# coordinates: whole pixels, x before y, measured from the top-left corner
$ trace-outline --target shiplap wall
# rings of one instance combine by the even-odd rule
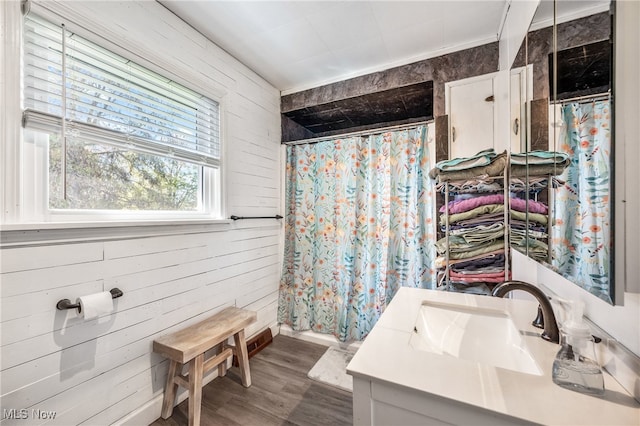
[[[158,417],[167,368],[166,361],[152,352],[153,338],[203,319],[228,305],[257,310],[258,321],[247,331],[249,336],[276,323],[277,295],[282,247],[282,225],[273,219],[210,225],[210,230],[199,227],[190,234],[73,242],[46,245],[30,242],[27,246],[1,248],[1,409],[27,409],[28,421],[3,418],[0,424],[146,424]],[[199,85],[210,85],[213,92],[222,94],[224,120],[226,213],[240,215],[272,215],[280,213],[281,174],[279,94],[277,90],[155,2],[50,2],[45,7],[122,45],[136,45],[137,54],[170,70]],[[116,300],[114,313],[91,321],[82,321],[71,311],[56,311],[56,301],[119,287],[125,295]],[[36,419],[31,409],[56,412],[54,419]],[[17,0],[5,7],[19,7]]]

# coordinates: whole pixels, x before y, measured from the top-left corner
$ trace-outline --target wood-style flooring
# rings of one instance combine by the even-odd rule
[[[201,422],[202,426],[215,425],[244,425],[248,426],[287,425],[311,426],[316,425],[352,425],[352,394],[308,378],[307,373],[326,350],[325,346],[315,344],[284,336],[276,335],[270,345],[250,359],[252,386],[245,389],[241,384],[238,367],[231,367],[226,376],[216,378],[203,388]],[[188,399],[174,408],[173,415],[167,420],[159,419],[150,426],[167,426],[188,425]]]

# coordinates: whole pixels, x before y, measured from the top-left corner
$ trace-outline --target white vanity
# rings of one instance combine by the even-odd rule
[[[605,373],[605,395],[599,398],[561,388],[552,382],[551,369],[559,345],[545,341],[539,337],[541,330],[529,325],[536,314],[537,302],[408,288],[401,288],[348,366],[347,371],[353,378],[354,425],[415,425],[436,424],[511,425],[515,424],[626,425],[640,425],[640,405],[612,377]]]

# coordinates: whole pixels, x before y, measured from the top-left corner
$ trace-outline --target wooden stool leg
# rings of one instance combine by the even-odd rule
[[[176,391],[178,386],[174,379],[175,375],[180,373],[178,366],[180,365],[178,362],[171,360],[170,363],[165,389],[161,415],[163,419],[169,418],[172,414],[173,409],[175,400]]]
[[[227,371],[227,360],[224,360],[223,362],[218,365],[218,375],[221,377],[226,375]],[[216,354],[220,354],[224,349],[224,342],[221,343],[216,346]]]
[[[201,405],[202,395],[203,367],[204,361],[204,354],[200,354],[189,362],[189,423],[188,421],[189,426],[199,426],[200,424]]]
[[[245,340],[244,329],[241,329],[238,333],[234,334],[234,339],[236,350],[236,355],[238,359],[239,366],[241,373],[241,378],[243,386],[247,387],[251,386],[251,381],[247,348]]]

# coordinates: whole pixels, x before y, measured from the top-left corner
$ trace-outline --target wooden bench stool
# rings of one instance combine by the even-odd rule
[[[226,360],[235,353],[239,362],[242,384],[248,388],[251,384],[250,371],[244,330],[247,326],[256,321],[257,317],[255,312],[233,307],[229,307],[203,321],[171,334],[156,339],[153,343],[153,350],[170,359],[170,365],[165,389],[161,415],[164,420],[170,417],[172,413],[177,389],[179,385],[189,390],[189,426],[200,425],[200,418],[202,394],[202,383],[204,374],[217,366],[219,375],[223,377],[226,373]],[[204,354],[208,350],[216,348],[216,354],[205,361]],[[225,342],[232,335],[234,339],[235,347],[226,347]],[[187,378],[182,373],[182,366],[189,362]]]

